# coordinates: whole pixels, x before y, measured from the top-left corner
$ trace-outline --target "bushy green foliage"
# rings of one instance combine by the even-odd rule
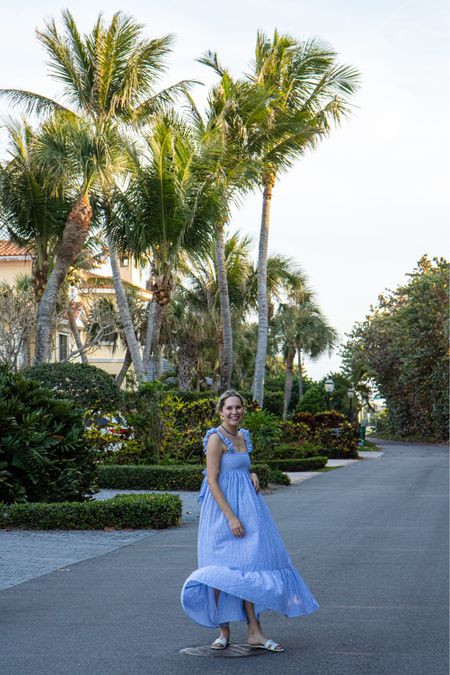
[[[314,424],[315,428],[336,428],[346,422],[346,417],[341,413],[335,410],[330,410],[317,413],[314,417]]]
[[[203,462],[203,450],[202,441],[208,428],[219,425],[219,418],[215,409],[215,398],[209,397],[186,402],[176,394],[164,390],[156,383],[149,383],[140,387],[139,391],[127,395],[124,410],[128,423],[133,427],[135,436],[144,446],[139,462],[154,464],[160,463],[164,464],[192,462],[196,463]]]
[[[217,393],[210,391],[198,391],[175,389],[171,389],[167,392],[180,399],[186,403],[194,402],[199,400],[210,399],[217,400]]]
[[[294,459],[314,457],[320,455],[320,447],[307,441],[301,443],[282,443],[277,445],[273,453],[273,459]]]
[[[331,458],[346,459],[358,459],[358,446],[359,438],[357,426],[344,421],[340,425],[337,431],[333,428],[321,427],[315,429],[312,439],[320,448],[320,454],[326,455]]]
[[[98,482],[101,488],[130,489],[173,490],[181,490],[196,491],[200,488],[203,478],[204,465],[195,465],[189,466],[181,465],[175,466],[153,465],[99,465],[98,470]]]
[[[143,450],[138,460],[144,463],[158,464],[161,456],[161,447],[164,431],[164,426],[161,411],[161,404],[164,394],[164,388],[158,381],[142,384],[137,391],[127,392],[124,396],[123,411],[128,423],[132,428],[135,439],[141,444]]]
[[[424,255],[404,285],[379,297],[377,305],[363,322],[356,324],[343,350],[342,356],[346,373],[356,384],[375,384],[385,400],[389,413],[390,431],[397,436],[441,440],[448,439],[449,366],[448,359],[448,312],[449,264],[443,258],[430,260]]]
[[[327,405],[326,393],[322,383],[316,383],[307,390],[297,405],[295,410],[299,412],[317,413],[326,409]]]
[[[281,437],[281,432],[278,418],[272,413],[262,410],[246,413],[243,424],[250,433],[257,458],[264,461],[272,456],[273,450],[275,446]]]
[[[271,469],[274,468],[283,471],[291,472],[310,471],[315,471],[324,468],[329,458],[325,456],[317,456],[303,459],[278,459],[268,460],[267,463]]]
[[[111,465],[98,465],[98,483],[101,488],[129,489],[176,490],[195,491],[199,490],[204,477],[203,473],[204,465],[176,465],[172,466],[156,465],[125,465],[121,466]],[[251,471],[257,473],[261,487],[267,487],[269,476],[269,469],[267,465],[257,463],[252,465]]]
[[[130,528],[143,529],[161,529],[178,525],[182,514],[182,505],[180,497],[176,495],[118,495],[112,499],[100,501],[80,502],[65,502],[56,504],[40,503],[16,504],[5,506],[0,505],[0,528],[9,528],[13,527],[29,529],[70,529],[79,530],[113,528],[118,529]]]
[[[318,413],[314,415],[310,413],[296,412],[291,420],[281,421],[282,439],[284,445],[304,447],[306,452],[309,443],[314,449],[317,454],[335,458],[358,458],[357,448],[358,444],[358,435],[357,426],[347,422],[344,415],[333,410]]]
[[[271,468],[269,474],[269,482],[281,485],[291,485],[291,480],[287,474],[280,470],[275,468]]]
[[[103,370],[94,366],[77,363],[61,362],[57,363],[45,363],[34,366],[22,372],[26,377],[37,381],[43,386],[50,390],[55,398],[69,399],[82,409],[97,412],[109,412],[118,408],[121,401],[120,392],[112,377]]]
[[[185,403],[179,398],[168,393],[164,398],[161,405],[161,416],[163,424],[163,433],[161,441],[161,462],[173,461],[182,463],[191,461],[199,463],[204,461],[203,446],[203,439],[207,430],[212,427],[217,426],[220,422],[216,409],[216,400],[211,398],[202,399],[189,403]]]
[[[0,502],[10,503],[19,501],[52,502],[83,500],[85,494],[89,493],[95,481],[95,454],[83,438],[83,425],[81,412],[75,408],[71,402],[53,398],[52,393],[36,382],[28,379],[19,373],[13,374],[4,366],[0,366]]]
[[[261,488],[265,488],[268,486],[270,475],[270,471],[269,467],[267,463],[252,463],[250,471],[256,473],[258,477]]]

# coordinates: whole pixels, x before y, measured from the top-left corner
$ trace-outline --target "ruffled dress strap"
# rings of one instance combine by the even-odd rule
[[[200,488],[200,492],[197,501],[202,504],[206,492],[208,488],[207,479],[207,471],[205,468],[202,473],[204,477]],[[203,451],[205,455],[208,441],[211,435],[219,431],[215,428],[210,428],[206,433],[203,439]]]
[[[254,452],[253,451],[253,447],[249,431],[245,428],[241,428],[240,431],[242,434],[244,438],[246,445],[248,453]]]
[[[217,433],[220,437],[220,433],[219,433],[217,428],[210,428],[206,433],[203,439],[203,450],[205,455],[206,453],[207,444],[209,439],[212,434]]]

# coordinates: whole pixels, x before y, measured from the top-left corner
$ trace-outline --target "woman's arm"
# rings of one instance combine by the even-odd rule
[[[207,444],[206,451],[207,479],[209,488],[220,509],[222,510],[234,535],[239,537],[244,535],[244,529],[242,524],[233,512],[226,499],[221,489],[218,481],[219,477],[222,454],[222,444],[217,434],[212,434],[209,439]]]

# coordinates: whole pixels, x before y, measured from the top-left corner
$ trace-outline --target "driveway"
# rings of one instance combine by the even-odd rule
[[[293,559],[322,607],[312,616],[290,620],[273,614],[264,618],[266,633],[286,646],[283,654],[264,654],[257,658],[202,658],[179,654],[181,648],[207,644],[216,634],[190,622],[181,609],[178,598],[183,581],[196,566],[196,517],[177,528],[150,534],[127,545],[0,591],[0,672],[4,675],[97,675],[228,673],[271,675],[278,670],[297,675],[448,675],[448,451],[442,446],[383,444],[384,456],[374,461],[361,461],[292,486],[279,489],[266,497]],[[245,626],[235,625],[232,640],[245,643]]]

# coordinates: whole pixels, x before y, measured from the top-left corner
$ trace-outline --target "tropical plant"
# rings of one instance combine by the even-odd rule
[[[32,261],[32,280],[36,303],[42,297],[57,249],[59,245],[70,208],[71,188],[70,176],[67,176],[66,184],[61,186],[59,193],[55,194],[46,169],[38,159],[37,149],[40,130],[35,131],[25,120],[20,123],[11,121],[5,124],[7,136],[8,158],[4,165],[0,165],[0,223],[11,239],[28,251]]]
[[[0,502],[10,503],[18,501],[62,501],[83,500],[95,482],[95,455],[83,439],[82,413],[74,407],[72,402],[53,398],[51,392],[36,382],[28,379],[20,373],[13,374],[4,366],[0,366]]]
[[[106,202],[115,179],[124,169],[123,140],[119,125],[147,117],[166,101],[177,87],[167,90],[160,95],[154,94],[154,83],[164,68],[164,59],[170,48],[171,36],[154,40],[142,39],[142,26],[132,19],[119,12],[114,15],[109,26],[105,25],[100,15],[92,31],[82,38],[70,11],[64,10],[63,15],[64,34],[60,34],[54,20],[49,21],[43,31],[36,32],[50,59],[50,75],[64,85],[64,104],[27,90],[1,89],[0,94],[7,97],[12,103],[25,105],[26,111],[52,115],[40,140],[40,155],[47,168],[56,192],[70,169],[79,175],[76,197],[65,224],[62,241],[57,253],[55,264],[40,302],[36,336],[36,363],[48,361],[50,326],[58,293],[70,266],[81,251],[92,223],[92,208],[89,196],[96,184]],[[131,335],[129,344],[138,379],[143,379],[143,370],[139,361],[140,354]],[[186,88],[180,83],[177,90]]]
[[[187,125],[172,112],[157,117],[150,134],[144,136],[145,146],[139,154],[134,153],[132,168],[126,189],[115,194],[115,238],[121,250],[132,252],[137,258],[148,257],[152,270],[150,288],[154,298],[149,304],[146,341],[144,353],[144,368],[152,351],[159,362],[160,331],[164,312],[175,286],[177,268],[184,253],[193,250],[200,251],[209,245],[213,224],[209,202],[205,196],[204,181],[197,170],[198,156],[196,145]]]
[[[252,131],[267,114],[267,96],[263,89],[241,79],[234,79],[227,70],[222,67],[215,53],[206,52],[199,61],[212,68],[221,79],[211,90],[208,98],[205,118],[204,120],[191,100],[192,117],[199,141],[204,165],[208,176],[208,192],[216,208],[215,223],[215,256],[220,304],[220,335],[222,342],[220,353],[220,391],[230,388],[233,365],[233,334],[231,312],[226,265],[225,240],[225,231],[232,205],[238,203],[244,194],[255,187],[258,175],[258,163],[254,148],[256,136]]]
[[[355,68],[338,65],[335,51],[325,43],[315,39],[300,42],[288,35],[280,35],[276,30],[272,40],[263,33],[258,31],[253,70],[248,79],[265,89],[270,96],[267,107],[270,114],[264,119],[264,126],[257,131],[261,142],[259,159],[261,163],[260,183],[263,190],[263,199],[258,261],[258,340],[253,387],[253,396],[262,406],[264,395],[264,382],[268,332],[268,309],[266,283],[267,273],[267,258],[271,200],[274,186],[279,175],[291,167],[294,161],[314,146],[330,132],[332,124],[338,124],[349,111],[349,100],[358,87],[359,75]]]

